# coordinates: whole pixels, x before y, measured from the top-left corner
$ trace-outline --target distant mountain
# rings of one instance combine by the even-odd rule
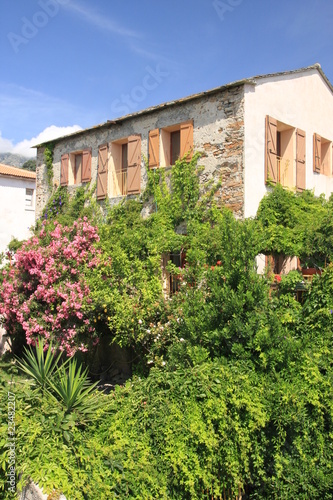
[[[28,169],[26,170],[35,170],[32,165],[35,165],[35,160],[24,156],[23,155],[8,153],[0,153],[0,163],[3,164],[16,167]]]

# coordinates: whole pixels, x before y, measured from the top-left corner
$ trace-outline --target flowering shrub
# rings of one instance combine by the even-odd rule
[[[94,245],[99,239],[96,228],[85,218],[74,222],[71,227],[61,225],[56,221],[52,223],[45,220],[40,233],[29,240],[17,251],[13,265],[2,271],[3,277],[0,292],[0,313],[3,317],[4,327],[12,337],[24,332],[27,344],[34,344],[37,337],[43,337],[47,344],[52,340],[69,356],[73,355],[77,350],[86,351],[89,343],[96,337],[94,325],[90,320],[91,306],[90,291],[84,276],[85,269],[92,269],[99,264],[100,254]]]

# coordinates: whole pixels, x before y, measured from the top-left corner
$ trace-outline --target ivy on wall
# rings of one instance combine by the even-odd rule
[[[51,142],[46,145],[44,152],[44,159],[47,171],[47,180],[49,188],[52,189],[53,175],[53,160],[54,146],[55,146],[53,142]]]

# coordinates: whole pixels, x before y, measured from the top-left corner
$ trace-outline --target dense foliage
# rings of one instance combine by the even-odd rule
[[[315,266],[323,267],[329,262],[333,262],[333,242],[332,237],[333,221],[332,216],[333,196],[327,201],[324,196],[316,197],[310,190],[299,193],[287,190],[278,185],[272,191],[269,196],[263,197],[257,214],[258,230],[261,234],[260,249],[266,253],[273,253],[299,257],[304,265],[311,267]]]
[[[26,161],[25,161],[21,168],[31,171],[36,171],[36,160],[34,159],[30,159]]]
[[[198,156],[177,162],[168,175],[163,171],[148,171],[148,187],[141,200],[130,200],[101,213],[88,192],[79,189],[71,202],[63,188],[54,194],[36,228],[36,235],[17,250],[15,260],[2,274],[2,313],[10,336],[22,345],[22,334],[31,346],[41,336],[47,344],[58,345],[70,356],[107,334],[111,342],[130,347],[135,352],[135,375],[122,387],[118,386],[110,395],[95,394],[95,416],[87,422],[79,408],[72,412],[64,403],[69,381],[76,378],[76,361],[65,364],[47,390],[39,391],[20,375],[2,376],[0,443],[6,446],[7,387],[16,395],[17,470],[22,486],[30,477],[50,491],[61,491],[70,499],[184,499],[233,498],[241,492],[244,498],[267,499],[311,498],[330,499],[333,494],[333,398],[332,390],[333,264],[329,264],[304,292],[302,304],[296,300],[295,288],[302,278],[297,270],[282,278],[272,288],[272,277],[256,273],[255,256],[259,253],[281,253],[312,259],[318,264],[331,262],[331,200],[317,199],[310,193],[294,194],[277,187],[262,202],[256,219],[240,221],[214,203],[215,186],[199,188]],[[180,268],[169,262],[167,269],[179,282],[178,292],[170,297],[163,296],[161,257],[180,250],[186,254],[186,265]],[[25,377],[51,361],[47,353],[43,361],[38,343],[35,362],[31,349],[26,356]],[[2,473],[0,485],[4,498],[12,497],[6,488],[7,452],[1,454]],[[8,363],[3,373],[17,371],[17,363]],[[153,214],[143,217],[148,205]]]

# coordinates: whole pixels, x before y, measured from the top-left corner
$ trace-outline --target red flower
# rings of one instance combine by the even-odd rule
[[[223,263],[219,260],[219,262],[218,260],[216,264],[219,266]]]
[[[279,274],[275,274],[275,276],[274,276],[276,281],[279,282],[281,282],[281,276]]]
[[[216,268],[213,266],[211,266],[211,270],[214,270]]]

